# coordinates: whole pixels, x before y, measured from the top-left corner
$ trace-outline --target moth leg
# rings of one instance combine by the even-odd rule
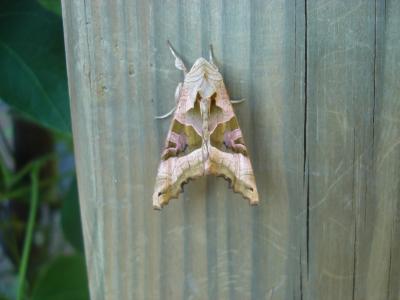
[[[239,152],[245,155],[247,155],[247,149],[246,147],[240,140],[242,140],[242,135],[241,130],[238,128],[232,131],[226,131],[224,134],[224,143],[227,148],[231,148],[234,152]],[[236,142],[238,139],[239,141],[240,142]]]
[[[181,82],[180,82],[177,87],[175,91],[175,98],[177,104],[180,98],[180,95],[183,83]],[[158,116],[153,117],[156,119],[163,119],[168,117],[171,116],[176,109],[176,107],[175,106],[172,110],[165,114]]]
[[[162,155],[162,159],[164,160],[172,156],[176,156],[181,152],[185,151],[186,148],[188,144],[187,143],[187,139],[185,135],[186,134],[179,134],[172,131],[171,130],[170,134],[167,139],[167,144],[166,148],[163,152]],[[175,145],[176,146],[170,146],[171,143]]]
[[[182,88],[183,84],[182,82],[179,82],[177,86],[175,92],[175,96],[174,94],[176,102],[177,104],[180,98]]]
[[[187,69],[183,62],[183,60],[177,55],[168,39],[167,42],[169,48],[171,52],[175,58],[175,67],[178,69],[183,71],[185,75],[187,73]]]
[[[247,100],[244,98],[236,100],[231,100],[229,101],[233,104],[238,104],[243,102]]]
[[[163,119],[168,117],[172,115],[176,109],[176,108],[175,106],[172,110],[167,113],[163,115],[153,117],[156,119]]]

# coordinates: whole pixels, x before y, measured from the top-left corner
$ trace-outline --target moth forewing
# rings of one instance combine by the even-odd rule
[[[239,193],[253,205],[258,204],[259,200],[254,174],[241,131],[222,78],[215,64],[209,62],[203,58],[198,58],[188,73],[184,67],[183,63],[170,46],[170,48],[178,63],[177,68],[184,71],[185,78],[183,84],[179,84],[175,94],[177,101],[177,105],[166,141],[157,174],[153,199],[153,207],[158,210],[168,203],[170,199],[177,198],[182,190],[182,186],[191,179],[207,175],[221,176],[228,180],[234,191]]]

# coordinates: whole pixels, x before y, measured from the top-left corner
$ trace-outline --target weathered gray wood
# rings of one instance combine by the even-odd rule
[[[399,138],[398,124],[386,122],[387,109],[399,117],[399,94],[387,98],[387,92],[396,87],[387,85],[396,77],[394,72],[386,76],[387,63],[394,64],[392,41],[387,34],[392,33],[394,3],[381,1],[345,2],[335,1],[324,3],[317,1],[307,1],[307,43],[308,47],[307,64],[307,112],[306,150],[309,194],[308,229],[308,247],[309,251],[308,270],[309,278],[308,294],[311,298],[320,299],[330,297],[338,299],[396,299],[400,296],[393,282],[399,283],[399,273],[392,274],[396,279],[390,278],[391,248],[399,242],[394,237],[396,222],[399,183],[395,173],[390,174],[390,167],[380,169],[385,153],[394,151],[389,163],[392,167],[398,167],[395,153],[399,154],[399,149],[394,149]]]
[[[304,0],[290,1],[229,1],[87,0],[83,1],[63,1],[63,13],[76,159],[89,280],[92,299],[394,299],[400,298],[400,204],[400,159],[400,3],[396,1],[329,1]],[[179,200],[174,200],[160,212],[153,211],[151,199],[160,153],[170,122],[154,120],[153,116],[167,112],[174,104],[174,89],[182,78],[165,44],[169,38],[189,67],[199,55],[208,56],[208,44],[213,43],[216,60],[232,98],[246,98],[247,102],[236,106],[236,112],[252,157],[261,203],[258,208],[249,207],[246,201],[228,189],[224,179],[206,178],[189,183]]]

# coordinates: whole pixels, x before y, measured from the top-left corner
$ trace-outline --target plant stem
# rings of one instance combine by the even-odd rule
[[[55,155],[56,154],[52,153],[51,154],[47,154],[38,158],[37,158],[32,161],[28,163],[19,171],[15,174],[12,175],[12,178],[6,183],[10,186],[14,185],[25,177],[25,175],[31,172],[32,168],[36,166],[38,168],[44,164],[51,159],[55,159]]]
[[[39,165],[37,164],[32,168],[31,175],[31,202],[28,221],[22,256],[18,276],[17,300],[22,300],[24,296],[24,286],[29,257],[33,235],[33,231],[35,223],[37,208],[39,192],[38,176],[39,174]]]
[[[0,203],[3,202],[8,201],[11,199],[15,200],[15,198],[19,198],[25,196],[25,194],[27,194],[31,191],[31,187],[29,186],[22,186],[22,187],[9,191],[3,192],[5,193],[0,193]],[[67,172],[63,173],[58,176],[53,176],[47,179],[41,180],[39,183],[39,187],[40,189],[45,188],[52,186],[63,178],[70,177],[71,177],[76,173],[72,171],[73,172]]]

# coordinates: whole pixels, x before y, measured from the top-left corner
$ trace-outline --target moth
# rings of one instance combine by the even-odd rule
[[[173,114],[173,118],[168,133],[158,169],[153,197],[153,208],[159,210],[173,198],[178,198],[179,193],[183,191],[183,187],[189,180],[210,174],[223,177],[228,180],[233,191],[239,193],[248,200],[251,205],[258,205],[259,199],[254,174],[249,156],[237,118],[234,112],[232,104],[243,102],[230,100],[229,96],[224,84],[223,78],[215,64],[211,44],[210,49],[209,61],[199,57],[189,71],[168,41],[168,46],[174,57],[176,68],[184,72],[184,81],[178,84],[175,94],[176,107],[167,114],[157,117],[158,119],[165,118]]]

